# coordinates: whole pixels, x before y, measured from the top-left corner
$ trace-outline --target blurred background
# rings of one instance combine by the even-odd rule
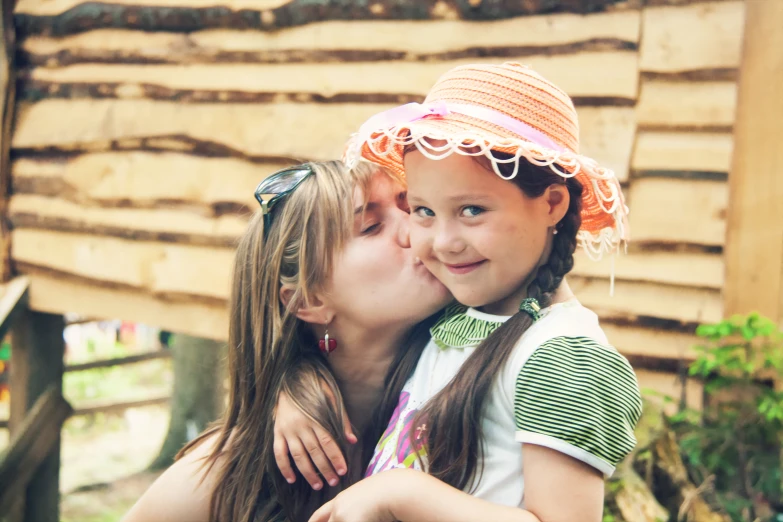
[[[616,170],[631,210],[631,243],[627,254],[595,264],[581,256],[569,281],[583,304],[598,312],[610,340],[632,362],[650,403],[664,408],[631,464],[644,492],[607,501],[607,520],[775,520],[780,498],[779,445],[783,415],[777,383],[783,349],[776,336],[783,316],[783,154],[783,98],[774,88],[783,85],[783,0],[361,0],[106,0],[3,0],[0,78],[4,97],[0,165],[2,264],[1,335],[10,332],[0,349],[0,477],[0,517],[27,522],[113,522],[122,516],[181,446],[221,414],[229,281],[233,247],[255,207],[252,191],[263,177],[292,162],[339,158],[346,138],[370,115],[399,104],[420,100],[441,73],[461,63],[513,60],[528,64],[572,95],[580,117],[582,152]],[[738,438],[750,449],[744,456],[715,442]],[[762,422],[762,432],[738,436],[736,430]],[[611,263],[617,273],[613,298],[609,294]],[[661,457],[668,447],[679,454],[673,464]],[[752,353],[764,354],[754,367]]]

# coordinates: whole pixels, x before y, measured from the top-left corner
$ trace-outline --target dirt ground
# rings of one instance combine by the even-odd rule
[[[159,474],[144,471],[160,449],[168,425],[169,415],[168,408],[155,406],[128,410],[121,415],[113,416],[78,417],[68,420],[63,433],[61,480],[61,522],[117,522]]]

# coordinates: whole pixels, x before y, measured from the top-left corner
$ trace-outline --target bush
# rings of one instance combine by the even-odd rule
[[[678,436],[680,445],[693,480],[698,484],[713,483],[715,499],[734,521],[778,520],[775,513],[783,510],[781,503],[781,442],[783,438],[783,391],[776,389],[775,382],[783,382],[783,336],[775,323],[757,314],[736,316],[719,323],[699,326],[696,333],[704,342],[696,347],[699,355],[689,368],[689,375],[703,380],[705,387],[705,404],[702,412],[685,409],[670,418]]]

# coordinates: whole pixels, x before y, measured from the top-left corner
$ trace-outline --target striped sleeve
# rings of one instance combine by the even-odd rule
[[[641,414],[642,402],[635,375],[628,361],[615,350],[586,337],[559,337],[548,341],[535,350],[517,376],[514,394],[514,411],[517,441],[547,447],[559,451],[593,466],[607,476],[611,476],[615,467],[635,446],[634,428]]]

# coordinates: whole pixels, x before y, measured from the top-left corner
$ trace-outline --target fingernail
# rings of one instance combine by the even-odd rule
[[[341,476],[345,475],[346,471],[346,470],[342,468],[338,468],[340,469],[337,469],[337,474]]]
[[[329,481],[329,485],[332,486],[332,487],[337,485],[338,484],[338,480],[336,479],[332,479]]]
[[[322,484],[321,483],[317,483],[313,485],[313,489],[316,490],[320,490],[322,488]]]
[[[286,479],[289,484],[293,484],[295,481],[295,480],[291,478],[288,478]]]

